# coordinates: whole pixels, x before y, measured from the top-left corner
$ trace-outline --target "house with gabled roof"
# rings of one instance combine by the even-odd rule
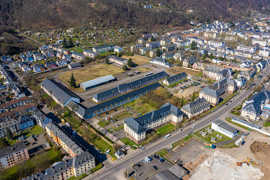
[[[150,129],[153,129],[162,125],[166,123],[170,122],[173,124],[177,124],[181,122],[183,118],[183,114],[180,109],[168,103],[164,105],[159,109],[155,111],[150,112],[142,116],[135,118],[127,118],[124,122],[124,129],[127,135],[133,139],[134,141],[138,143],[145,139],[147,131]]]
[[[211,107],[209,102],[208,102],[203,98],[197,98],[196,100],[188,104],[184,105],[181,109],[182,112],[188,116],[188,118],[191,118],[196,116],[210,109],[210,107]]]

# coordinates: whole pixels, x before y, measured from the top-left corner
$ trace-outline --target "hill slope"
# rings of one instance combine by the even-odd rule
[[[182,25],[194,18],[203,21],[209,19],[223,18],[223,19],[236,17],[247,14],[251,10],[256,10],[269,9],[270,4],[270,0],[151,0],[151,4],[156,8],[150,9],[144,9],[143,5],[149,3],[144,0],[0,0],[0,25],[10,25],[22,28],[32,28],[37,29],[61,27],[79,25],[91,22],[92,23],[104,26],[115,25],[122,25],[126,26],[131,25],[135,25],[149,28],[155,25]],[[192,14],[186,14],[187,10],[193,10]],[[155,6],[161,2],[162,6]]]

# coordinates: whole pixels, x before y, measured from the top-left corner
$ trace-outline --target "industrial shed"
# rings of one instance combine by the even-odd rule
[[[95,79],[84,82],[80,84],[80,87],[86,91],[87,90],[94,87],[110,82],[116,80],[116,78],[115,77],[111,75],[106,75],[108,76],[103,76]]]

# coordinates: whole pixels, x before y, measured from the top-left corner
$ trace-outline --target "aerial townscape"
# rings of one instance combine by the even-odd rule
[[[189,17],[189,21],[157,28],[153,23],[163,23],[155,18],[144,30],[132,26],[133,20],[125,27],[105,23],[112,23],[110,15],[117,19],[112,12],[108,12],[108,20],[100,20],[100,13],[110,6],[114,12],[116,7],[123,11],[122,4],[114,5],[104,0],[103,5],[91,0],[87,6],[101,8],[100,12],[95,12],[97,21],[105,24],[98,26],[94,25],[93,16],[87,27],[69,24],[64,20],[67,25],[60,28],[49,23],[51,19],[45,22],[53,29],[35,30],[26,27],[19,29],[0,28],[0,180],[180,180],[209,180],[213,179],[226,180],[234,179],[241,180],[270,180],[270,174],[270,15],[268,11],[249,10],[249,15],[235,18],[209,18],[205,21],[191,14],[197,9],[188,8],[184,11]],[[153,1],[137,4],[137,0],[129,0],[131,10],[138,5],[144,13],[151,12],[151,16],[157,16],[161,19],[181,13],[179,9],[174,9],[169,4]],[[25,18],[27,14],[21,18],[14,16],[12,20],[17,23]],[[58,10],[64,13],[73,9],[62,9],[62,3]],[[87,14],[82,7],[82,12],[78,12],[78,17],[83,17],[83,13]],[[137,14],[136,22],[143,15]],[[0,10],[8,7],[0,4]],[[122,14],[118,20],[125,19]],[[6,21],[11,17],[3,16]],[[43,27],[37,21],[36,26]],[[15,49],[14,40],[18,43]],[[12,36],[13,40],[6,40]]]

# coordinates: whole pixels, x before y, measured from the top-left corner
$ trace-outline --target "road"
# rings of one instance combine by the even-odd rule
[[[235,107],[241,104],[243,100],[253,93],[253,89],[249,87],[246,91],[246,89],[242,90],[239,94],[230,100],[230,102],[225,104],[218,108],[213,112],[209,114],[192,124],[184,128],[182,132],[178,131],[174,133],[167,139],[163,138],[158,141],[151,144],[145,146],[144,150],[138,150],[135,153],[128,155],[123,159],[116,162],[105,167],[99,171],[86,177],[85,180],[91,180],[89,179],[100,180],[114,180],[114,173],[120,172],[133,164],[138,162],[142,160],[146,157],[164,148],[177,141],[194,132],[199,130],[208,125],[213,121],[217,119],[223,119],[228,116],[231,110]],[[263,79],[257,81],[255,87],[262,84],[264,77]],[[266,77],[267,73],[264,73],[263,76]]]

